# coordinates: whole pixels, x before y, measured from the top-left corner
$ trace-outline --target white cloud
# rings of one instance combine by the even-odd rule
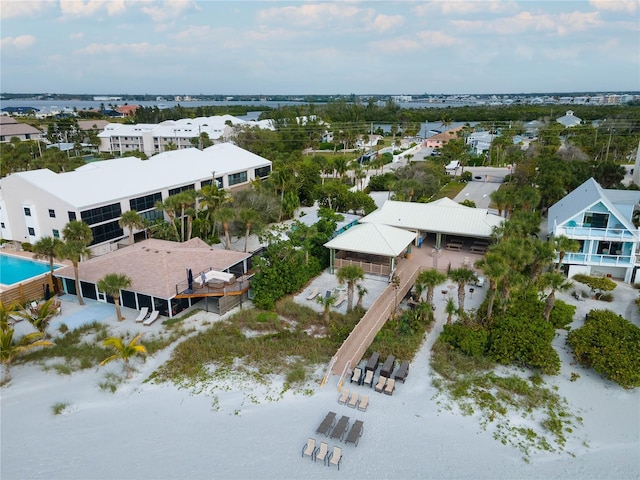
[[[146,2],[151,6],[144,6],[140,9],[151,18],[153,22],[160,23],[170,21],[175,19],[175,17],[184,11],[192,8],[197,9],[199,8],[195,2],[191,0],[166,0],[163,2],[156,1],[152,2]]]
[[[5,37],[0,40],[0,47],[4,49],[5,48],[11,48],[24,49],[29,47],[36,43],[36,37],[32,35],[24,35],[16,37]]]
[[[638,8],[639,4],[638,0],[590,0],[590,5],[599,10],[603,11],[626,12],[631,13],[635,12]]]
[[[114,15],[123,12],[126,8],[124,0],[60,0],[60,8],[63,16],[78,17],[89,16],[93,15],[102,10],[106,10],[109,15]]]
[[[406,38],[397,38],[393,39],[390,39],[371,42],[371,45],[376,52],[398,54],[411,53],[418,49],[420,46],[418,42],[412,39]]]
[[[139,43],[109,43],[105,44],[93,43],[75,51],[76,54],[87,55],[116,54],[124,53],[138,55],[147,55],[155,53],[168,53],[169,47],[163,44],[153,45],[146,42],[141,42]]]
[[[69,34],[69,38],[72,40],[79,40],[85,37],[83,32],[76,32],[74,33]]]
[[[53,6],[52,2],[48,1],[39,1],[35,0],[29,1],[7,0],[3,0],[0,10],[0,17],[2,20],[12,18],[23,16],[36,16],[42,13],[42,11],[47,9]]]
[[[561,35],[577,31],[582,31],[599,23],[599,12],[591,12],[587,13],[575,12],[553,15],[548,14],[536,15],[529,12],[523,12],[514,16],[498,18],[490,21],[476,20],[455,20],[451,22],[461,31],[488,34],[513,35],[520,35],[527,32],[555,32]]]
[[[430,47],[448,47],[456,45],[462,42],[457,38],[440,31],[423,31],[416,34],[422,42],[426,43]]]
[[[363,10],[351,4],[343,3],[323,3],[319,4],[310,4],[299,6],[291,6],[271,8],[261,10],[258,14],[259,21],[272,21],[276,20],[297,25],[322,27],[328,23],[339,21],[351,21],[361,15],[363,15]]]
[[[385,15],[381,14],[376,16],[371,25],[373,30],[383,32],[387,30],[395,28],[404,24],[404,17],[400,15]]]
[[[447,1],[437,1],[421,3],[411,9],[413,14],[419,16],[426,16],[430,14],[439,13],[447,15],[467,15],[481,13],[506,13],[518,11],[519,8],[516,1],[503,1],[499,0],[485,1],[445,0]]]

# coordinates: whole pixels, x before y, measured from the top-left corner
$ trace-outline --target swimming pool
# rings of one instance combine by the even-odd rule
[[[36,261],[24,258],[4,254],[0,254],[0,284],[7,285],[11,285],[39,275],[45,273],[49,272],[50,268],[48,263]],[[54,264],[54,269],[59,267]]]

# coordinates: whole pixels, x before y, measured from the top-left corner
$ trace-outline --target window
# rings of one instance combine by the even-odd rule
[[[73,221],[76,220],[76,213],[71,211],[68,211],[68,213],[69,221]]]
[[[4,222],[0,222],[0,228],[5,228],[5,226]]]
[[[93,238],[91,245],[93,245],[124,236],[123,229],[119,226],[119,222],[117,220],[112,222],[97,226],[91,227]]]
[[[157,219],[163,219],[164,217],[163,211],[157,210],[148,210],[150,211],[142,212],[140,214],[141,218],[150,222],[152,222],[156,220]]]
[[[608,223],[609,214],[587,212],[584,214],[584,218],[583,222],[585,226],[596,228],[606,228]]]
[[[169,196],[171,196],[187,190],[194,190],[196,185],[192,184],[191,185],[187,185],[168,190]]]
[[[56,218],[55,210],[51,209],[48,210],[49,214],[49,217],[52,218]]]
[[[25,216],[31,216],[31,211],[29,207],[24,207],[24,212]]]
[[[162,197],[160,192],[136,198],[130,200],[130,209],[139,212],[151,209],[155,207],[155,202],[162,201]]]
[[[33,227],[28,227],[28,234],[31,236],[35,236],[35,231]]]
[[[81,219],[89,225],[97,224],[105,221],[120,217],[122,213],[120,203],[116,203],[96,208],[81,212]]]
[[[271,170],[271,166],[267,166],[263,167],[257,168],[255,170],[255,177],[257,178],[261,178],[266,177],[270,174]]]
[[[247,181],[247,173],[245,170],[244,172],[234,173],[236,174],[231,174],[228,176],[228,180],[229,186],[230,186],[245,182]]]
[[[212,180],[205,180],[201,181],[201,188],[203,187],[212,185]]]
[[[60,238],[60,235],[59,230],[55,229],[53,229],[52,234],[53,232],[53,237],[56,238]]]

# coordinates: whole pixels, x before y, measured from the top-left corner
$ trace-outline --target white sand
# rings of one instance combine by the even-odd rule
[[[640,391],[627,391],[581,367],[570,365],[571,358],[564,344],[564,333],[554,342],[563,360],[562,374],[548,379],[568,401],[570,410],[585,420],[569,438],[565,453],[537,452],[527,464],[521,451],[493,440],[491,432],[481,429],[477,418],[463,416],[439,406],[429,372],[429,349],[444,323],[443,299],[436,288],[437,325],[412,364],[406,384],[399,384],[393,396],[382,395],[362,386],[355,388],[361,393],[368,393],[371,399],[368,411],[360,412],[337,403],[337,376],[322,388],[316,386],[312,396],[287,392],[279,401],[268,401],[266,397],[278,397],[283,383],[277,379],[269,388],[245,384],[244,391],[222,384],[214,393],[195,393],[166,384],[143,383],[155,368],[170,356],[168,350],[135,365],[139,371],[113,395],[97,388],[107,370],[121,374],[121,364],[62,376],[35,366],[13,366],[11,383],[1,389],[1,479],[104,479],[137,478],[161,479],[250,478],[446,478],[493,479],[497,478],[636,479],[640,477]],[[313,432],[329,410],[364,421],[364,433],[357,447],[342,444],[344,457],[340,472],[301,457],[301,449],[308,436],[324,441]],[[610,308],[624,314],[638,293],[629,288],[617,287],[615,304],[606,304],[590,300],[578,303],[577,327],[590,308]],[[117,325],[117,329],[144,329],[132,321],[136,313],[129,310],[127,322]],[[479,304],[484,291],[477,288],[473,300],[467,295],[467,308]],[[54,416],[50,408],[59,401],[70,404],[62,414]],[[196,325],[209,320],[204,312],[189,320]],[[568,380],[572,371],[582,376],[574,383]],[[160,321],[146,330],[160,332]],[[64,305],[67,312],[79,307]],[[115,315],[106,321],[115,325]]]

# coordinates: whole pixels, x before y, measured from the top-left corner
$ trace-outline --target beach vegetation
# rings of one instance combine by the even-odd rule
[[[62,414],[69,405],[69,403],[65,402],[57,402],[51,406],[51,410],[54,415],[58,415]]]
[[[146,355],[147,351],[145,346],[138,343],[142,334],[138,334],[127,343],[124,339],[116,337],[109,337],[102,342],[102,345],[114,351],[114,353],[100,362],[100,366],[103,366],[115,360],[122,360],[124,364],[125,372],[127,380],[132,377],[132,368],[130,364],[130,361],[133,357]]]
[[[25,308],[17,312],[17,315],[23,319],[27,320],[29,323],[46,337],[47,337],[47,330],[51,321],[56,314],[55,299],[52,298],[40,304],[39,303],[37,310],[32,310],[29,308]]]
[[[640,329],[621,316],[607,310],[593,310],[589,312],[583,326],[568,333],[567,343],[572,347],[575,358],[579,363],[592,368],[604,377],[609,379],[626,388],[640,387]]]
[[[10,368],[13,362],[20,356],[25,354],[30,350],[42,347],[47,347],[51,345],[50,341],[43,339],[44,335],[42,332],[36,332],[30,333],[19,338],[15,337],[15,333],[14,329],[3,323],[0,332],[0,360],[3,366],[4,372],[1,384],[8,383],[11,379]]]
[[[617,286],[615,282],[609,278],[605,277],[590,276],[583,274],[573,275],[573,280],[586,285],[590,287],[592,293],[596,299],[602,299],[603,294],[613,291]]]
[[[123,382],[123,378],[113,372],[107,372],[104,376],[104,380],[98,383],[97,385],[100,390],[105,391],[112,393],[116,392],[119,385]]]

